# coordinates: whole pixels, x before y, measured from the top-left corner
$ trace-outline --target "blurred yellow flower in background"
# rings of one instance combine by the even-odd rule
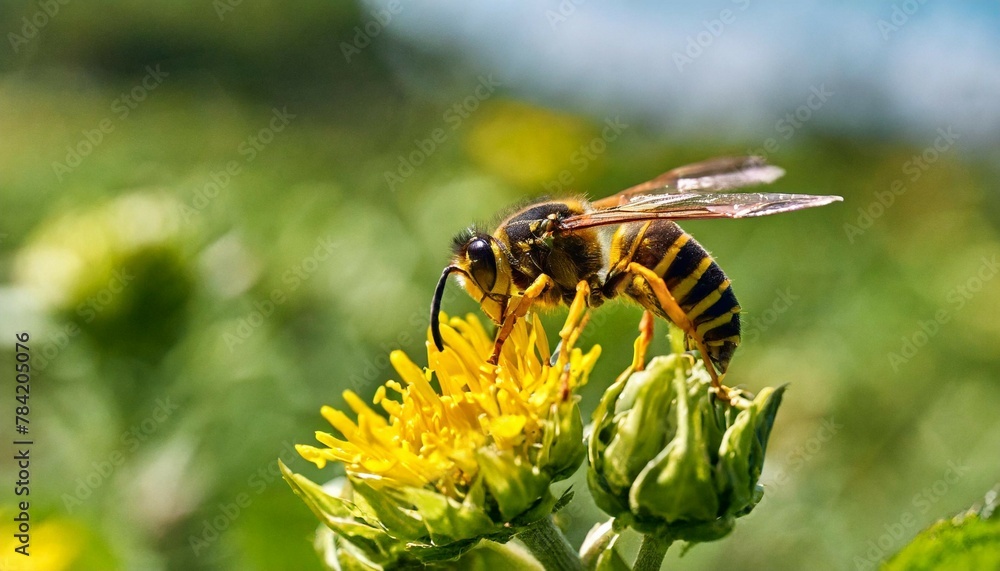
[[[503,100],[489,103],[478,113],[465,141],[465,148],[471,160],[481,168],[506,181],[525,186],[557,184],[561,171],[566,170],[574,178],[581,175],[593,160],[584,155],[585,147],[595,136],[595,128],[580,118],[518,101]],[[579,190],[576,185],[561,190],[572,191]]]
[[[17,511],[8,506],[0,511],[6,523],[0,529],[5,539],[0,545],[0,568],[4,571],[61,571],[75,568],[87,535],[75,522],[60,518],[48,519],[32,523],[30,534],[30,543],[26,545],[17,538],[18,528],[13,518]],[[25,552],[15,552],[15,548],[22,548]]]

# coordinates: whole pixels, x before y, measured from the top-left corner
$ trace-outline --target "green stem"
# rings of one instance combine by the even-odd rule
[[[555,524],[551,515],[526,526],[517,536],[539,562],[546,571],[583,571],[583,566],[575,551]]]
[[[643,540],[632,571],[659,571],[666,553],[672,542],[671,540],[663,540],[651,534],[643,536]]]

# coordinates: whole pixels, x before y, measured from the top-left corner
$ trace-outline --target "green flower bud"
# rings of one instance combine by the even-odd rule
[[[731,531],[737,518],[750,512],[762,497],[763,489],[758,483],[768,438],[785,387],[763,389],[756,397],[735,389],[731,402],[719,401],[711,391],[710,376],[701,361],[695,362],[676,347],[675,354],[654,358],[645,369],[624,375],[606,391],[594,417],[594,429],[590,440],[588,481],[597,504],[607,513],[640,532],[674,540],[709,541],[723,537]]]

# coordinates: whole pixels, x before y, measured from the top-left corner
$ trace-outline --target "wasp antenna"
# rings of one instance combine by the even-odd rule
[[[443,352],[443,340],[440,331],[440,321],[439,316],[444,289],[448,278],[451,273],[456,272],[466,273],[459,266],[450,265],[444,269],[436,286],[432,303],[430,319],[430,324],[433,340],[437,349]]]

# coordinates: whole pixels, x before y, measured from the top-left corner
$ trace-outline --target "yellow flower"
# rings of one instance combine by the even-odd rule
[[[561,344],[553,354],[538,316],[529,315],[515,324],[496,365],[487,364],[495,343],[475,316],[442,320],[444,351],[437,350],[428,333],[426,370],[398,350],[389,357],[402,382],[388,381],[376,391],[372,407],[350,390],[343,395],[356,420],[343,411],[324,406],[321,412],[340,435],[317,432],[316,437],[325,447],[297,445],[298,453],[321,468],[331,461],[343,463],[354,494],[349,499],[332,497],[307,479],[284,470],[290,485],[326,524],[346,538],[362,533],[370,542],[379,532],[406,542],[408,548],[427,546],[417,557],[428,559],[455,555],[484,537],[504,541],[523,527],[549,515],[559,501],[549,492],[550,483],[567,477],[577,469],[586,453],[576,390],[584,384],[600,353],[598,345],[585,353],[574,346],[588,317],[586,309],[587,288],[582,285],[560,333]],[[394,550],[382,541],[380,554]]]
[[[377,390],[373,403],[384,411],[385,417],[351,391],[343,392],[347,404],[358,417],[355,423],[342,411],[325,405],[320,412],[344,438],[317,431],[316,438],[328,448],[298,445],[300,454],[321,468],[329,461],[343,462],[349,475],[361,477],[375,489],[387,486],[432,487],[452,497],[461,498],[478,473],[477,451],[484,447],[512,452],[529,461],[543,438],[543,425],[558,405],[569,400],[577,388],[583,385],[601,350],[596,346],[586,354],[572,346],[582,326],[582,308],[577,307],[567,322],[565,347],[559,351],[555,364],[550,364],[551,354],[545,334],[537,315],[517,322],[496,367],[486,364],[493,349],[493,340],[476,317],[451,318],[443,329],[444,351],[439,353],[433,343],[427,342],[429,368],[421,369],[401,351],[392,352],[389,359],[403,382],[389,381]],[[389,397],[390,393],[398,395],[399,401]]]

